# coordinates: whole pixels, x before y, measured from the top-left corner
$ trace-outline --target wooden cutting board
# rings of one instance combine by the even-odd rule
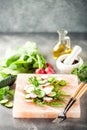
[[[14,118],[54,118],[58,116],[58,113],[62,112],[64,108],[65,107],[58,107],[44,106],[44,107],[36,105],[37,104],[26,102],[24,96],[24,88],[27,83],[27,81],[30,75],[31,76],[33,75],[31,74],[19,74],[17,78],[16,85],[16,87],[14,99],[13,115]],[[69,74],[65,75],[66,74],[55,74],[51,75],[47,75],[50,76],[57,76],[60,80],[60,78],[65,80],[70,83],[64,88],[65,91],[71,95],[72,95],[76,88],[77,88],[78,84],[78,80],[77,76]],[[68,112],[67,115],[69,117],[75,118],[79,118],[80,116],[80,103],[78,100],[71,108]]]

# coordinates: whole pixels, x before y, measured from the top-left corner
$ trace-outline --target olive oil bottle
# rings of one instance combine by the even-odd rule
[[[57,31],[57,32],[59,35],[58,43],[54,46],[52,52],[53,50],[53,55],[56,60],[60,55],[71,53],[72,50],[70,41],[70,37],[68,36],[66,36],[68,32],[65,30],[60,30],[62,31]]]

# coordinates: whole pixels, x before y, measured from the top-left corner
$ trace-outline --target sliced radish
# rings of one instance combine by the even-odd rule
[[[34,93],[30,93],[30,97],[32,98],[36,98],[38,96]]]
[[[47,102],[49,102],[53,101],[53,98],[49,97],[44,97],[43,100]]]
[[[30,85],[26,85],[24,88],[25,92],[26,90],[29,86]]]
[[[48,77],[48,75],[41,75],[42,80],[43,79],[47,79]]]
[[[45,91],[46,95],[50,94],[54,87],[52,86],[46,86],[48,87],[44,87],[43,90]]]
[[[48,82],[43,85],[45,86],[49,86],[51,84]]]
[[[34,85],[26,85],[24,89],[26,93],[31,93],[34,89]]]
[[[28,94],[25,94],[25,98],[27,99],[31,98],[30,99],[32,98],[36,98],[38,96],[36,94],[32,93]]]
[[[38,80],[39,84],[43,84],[47,83],[47,80]]]
[[[30,98],[30,94],[25,94],[25,98],[28,99]]]
[[[26,99],[26,102],[33,102],[33,100],[31,99]]]
[[[54,92],[51,92],[48,96],[52,97],[56,96],[56,92],[52,91]]]
[[[45,69],[46,74],[55,74],[55,72],[52,68],[48,67]]]

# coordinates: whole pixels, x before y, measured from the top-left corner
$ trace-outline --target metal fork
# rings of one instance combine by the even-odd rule
[[[60,123],[66,119],[68,117],[66,115],[68,111],[77,100],[78,99],[82,96],[87,89],[87,84],[81,83],[80,84],[77,89],[76,89],[74,93],[70,99],[65,107],[63,112],[58,114],[58,117],[52,121],[54,122],[52,123]]]

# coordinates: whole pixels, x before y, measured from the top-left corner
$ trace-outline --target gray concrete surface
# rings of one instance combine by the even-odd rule
[[[68,30],[70,32],[87,32],[87,0],[0,0],[0,32],[55,32],[59,29],[63,28]]]
[[[63,122],[60,124],[54,124],[52,123],[52,119],[14,119],[12,115],[12,109],[9,109],[4,107],[0,105],[0,130],[87,130],[87,94],[86,92],[83,97],[82,95],[80,102],[81,110],[81,117],[77,119],[68,119]],[[37,43],[39,48],[39,51],[44,55],[48,62],[50,62],[54,67],[57,74],[57,69],[55,63],[57,62],[53,59],[52,50],[52,49],[56,42],[58,37],[56,33],[38,33],[34,34],[36,33],[32,34],[13,34],[15,35],[6,34],[4,35],[0,34],[0,57],[3,57],[7,48],[8,47],[12,47],[13,49],[24,44],[25,42],[29,41],[33,41]],[[73,46],[77,44],[81,46],[83,50],[81,54],[81,56],[85,62],[86,64],[87,62],[87,32],[86,34],[76,33],[71,33],[70,35],[72,43],[72,47]]]

